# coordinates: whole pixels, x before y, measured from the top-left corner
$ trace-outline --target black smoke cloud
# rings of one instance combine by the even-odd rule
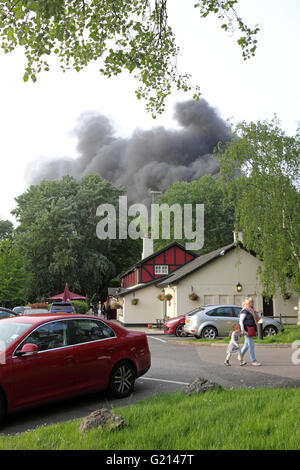
[[[108,118],[100,114],[88,112],[80,116],[77,127],[74,131],[78,141],[77,148],[78,156],[75,160],[67,157],[54,159],[47,161],[40,160],[30,164],[27,170],[29,184],[39,184],[42,179],[56,179],[68,174],[78,178],[90,173],[97,173],[117,186],[122,184],[126,189],[129,202],[150,203],[149,189],[164,191],[173,183],[179,181],[192,181],[208,173],[217,176],[219,169],[218,163],[212,155],[214,147],[221,141],[230,141],[229,128],[227,124],[205,100],[202,99],[198,102],[192,100],[175,104],[175,118],[180,126],[178,130],[155,127],[149,130],[137,129],[130,138],[121,138],[115,135],[114,126]]]

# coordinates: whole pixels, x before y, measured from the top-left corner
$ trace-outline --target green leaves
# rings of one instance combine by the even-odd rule
[[[174,86],[179,90],[188,91],[193,90],[197,100],[201,90],[190,82],[190,74],[177,72],[177,58],[180,52],[174,32],[168,22],[167,0],[84,0],[21,0],[0,1],[0,28],[1,46],[7,54],[20,45],[25,49],[27,64],[23,80],[35,80],[38,73],[49,70],[49,65],[44,60],[45,55],[53,53],[57,56],[64,71],[73,68],[78,71],[93,61],[101,61],[100,73],[106,77],[116,76],[125,70],[136,73],[135,77],[140,84],[136,91],[137,98],[146,100],[146,109],[154,115],[163,112],[166,98],[172,91]],[[242,35],[238,40],[244,59],[248,58],[255,53],[258,28],[250,29],[238,15],[234,8],[238,0],[227,1],[221,0],[202,0],[193,4],[203,18],[211,13],[216,14],[222,22],[221,28],[230,32],[238,29]]]
[[[190,182],[178,182],[171,185],[165,193],[159,197],[158,201],[160,205],[166,203],[170,207],[174,204],[179,204],[182,208],[183,213],[184,204],[192,204],[194,208],[198,204],[204,204],[204,218],[205,222],[204,229],[204,246],[200,253],[201,255],[226,245],[232,243],[233,239],[234,219],[234,202],[226,200],[224,197],[222,183],[214,178],[212,175],[205,175],[198,180]],[[175,239],[174,237],[173,222],[171,228],[172,236],[171,240],[157,240],[155,243],[155,249],[159,249],[166,245]],[[177,241],[184,244],[189,240],[182,239]],[[162,225],[162,221],[160,219],[160,229]]]
[[[29,293],[32,300],[48,297],[62,290],[67,281],[71,289],[88,296],[102,292],[106,296],[109,281],[139,258],[141,250],[136,248],[141,245],[131,240],[99,240],[96,235],[96,227],[99,219],[96,215],[97,206],[108,203],[118,207],[119,198],[123,193],[123,188],[114,187],[111,183],[95,174],[85,176],[79,181],[70,176],[64,176],[61,180],[43,181],[40,185],[32,186],[24,193],[16,198],[17,206],[13,212],[19,223],[15,236],[15,243],[26,257],[27,271],[32,274]]]
[[[271,296],[280,287],[283,294],[289,289],[288,282],[300,295],[300,133],[293,137],[287,136],[281,128],[276,116],[271,122],[265,121],[247,124],[243,122],[238,125],[232,142],[221,147],[223,152],[219,154],[221,169],[221,177],[226,183],[226,189],[232,190],[233,186],[236,193],[236,226],[243,231],[243,237],[246,247],[254,251],[263,261],[263,267],[260,273],[266,295]],[[232,178],[238,174],[240,178]]]
[[[26,290],[29,279],[29,275],[25,268],[25,261],[23,253],[15,246],[11,240],[5,240],[0,243],[0,301],[1,305],[5,305],[14,306],[19,303],[24,302],[26,294]]]

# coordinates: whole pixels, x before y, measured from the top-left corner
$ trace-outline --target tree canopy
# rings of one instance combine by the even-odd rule
[[[12,237],[13,235],[14,228],[12,222],[8,220],[2,220],[0,217],[0,240],[5,240]]]
[[[236,228],[243,231],[243,241],[247,249],[253,250],[264,262],[260,273],[266,296],[272,296],[279,286],[283,294],[292,288],[300,297],[300,130],[293,136],[288,136],[281,128],[276,116],[271,122],[265,121],[250,124],[243,122],[239,124],[231,142],[219,147],[222,151],[220,155],[221,175],[226,184],[226,189],[231,191],[233,179],[235,180],[236,202]],[[240,176],[237,180],[232,175]]]
[[[37,74],[43,70],[49,70],[48,56],[53,53],[57,56],[63,70],[73,67],[77,72],[92,61],[101,59],[100,73],[108,78],[124,71],[134,74],[140,85],[136,91],[137,97],[145,99],[147,109],[154,113],[161,113],[164,108],[165,97],[171,93],[172,85],[183,91],[194,89],[194,97],[199,98],[199,86],[192,87],[189,74],[177,72],[177,59],[179,51],[174,30],[168,22],[168,0],[9,0],[0,2],[0,25],[1,47],[7,54],[19,46],[24,48],[27,61],[24,80],[37,80]],[[219,18],[221,26],[225,31],[239,31],[238,42],[245,60],[255,54],[257,26],[249,28],[234,8],[239,0],[186,0],[182,8],[193,7],[202,19],[214,13]]]
[[[233,242],[234,218],[234,204],[224,197],[222,182],[208,174],[195,181],[189,182],[178,182],[171,185],[163,195],[158,198],[159,205],[166,204],[171,208],[173,204],[179,204],[183,211],[184,204],[192,204],[194,212],[197,204],[204,204],[204,243],[203,247],[198,253],[202,255]],[[160,249],[175,239],[174,234],[174,219],[171,212],[171,239],[166,240],[162,239],[155,240],[155,249]],[[184,245],[189,241],[185,238],[176,240]],[[193,232],[196,229],[195,222],[195,212],[193,214]],[[162,220],[160,220],[160,230],[162,226]]]
[[[123,189],[119,187],[114,187],[111,183],[97,175],[92,174],[83,177],[79,182],[70,176],[65,176],[61,180],[43,181],[38,185],[32,186],[24,193],[16,198],[17,206],[13,212],[19,224],[16,230],[14,241],[15,245],[21,248],[27,261],[27,269],[32,275],[32,281],[30,285],[30,299],[34,300],[50,296],[61,291],[67,281],[71,290],[90,297],[94,294],[101,296],[107,295],[107,289],[110,279],[114,278],[124,267],[134,263],[140,255],[136,248],[136,244],[131,240],[100,240],[96,235],[97,218],[96,213],[97,207],[102,204],[109,203],[118,206],[118,197],[124,193]]]
[[[0,242],[0,304],[5,306],[12,307],[20,303],[23,303],[27,295],[27,289],[29,284],[30,276],[26,269],[25,264],[24,253],[20,249],[16,247],[10,239]]]

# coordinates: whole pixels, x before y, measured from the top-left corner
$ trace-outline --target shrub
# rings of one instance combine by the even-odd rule
[[[46,309],[48,308],[48,304],[45,302],[39,302],[41,303],[35,302],[37,303],[29,304],[29,306],[33,309]]]
[[[76,313],[83,314],[84,314],[88,313],[89,307],[89,306],[88,302],[84,301],[77,300],[73,301],[72,302],[72,303],[75,309]]]

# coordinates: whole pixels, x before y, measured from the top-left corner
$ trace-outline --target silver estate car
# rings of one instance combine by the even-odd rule
[[[241,307],[234,305],[208,305],[201,307],[194,313],[190,312],[185,318],[184,332],[189,335],[193,335],[197,338],[215,339],[218,336],[227,336],[231,330],[234,323],[239,323],[239,319]],[[269,336],[277,334],[279,331],[283,331],[283,325],[278,321],[269,317],[262,317],[263,321],[263,332],[264,336]]]

